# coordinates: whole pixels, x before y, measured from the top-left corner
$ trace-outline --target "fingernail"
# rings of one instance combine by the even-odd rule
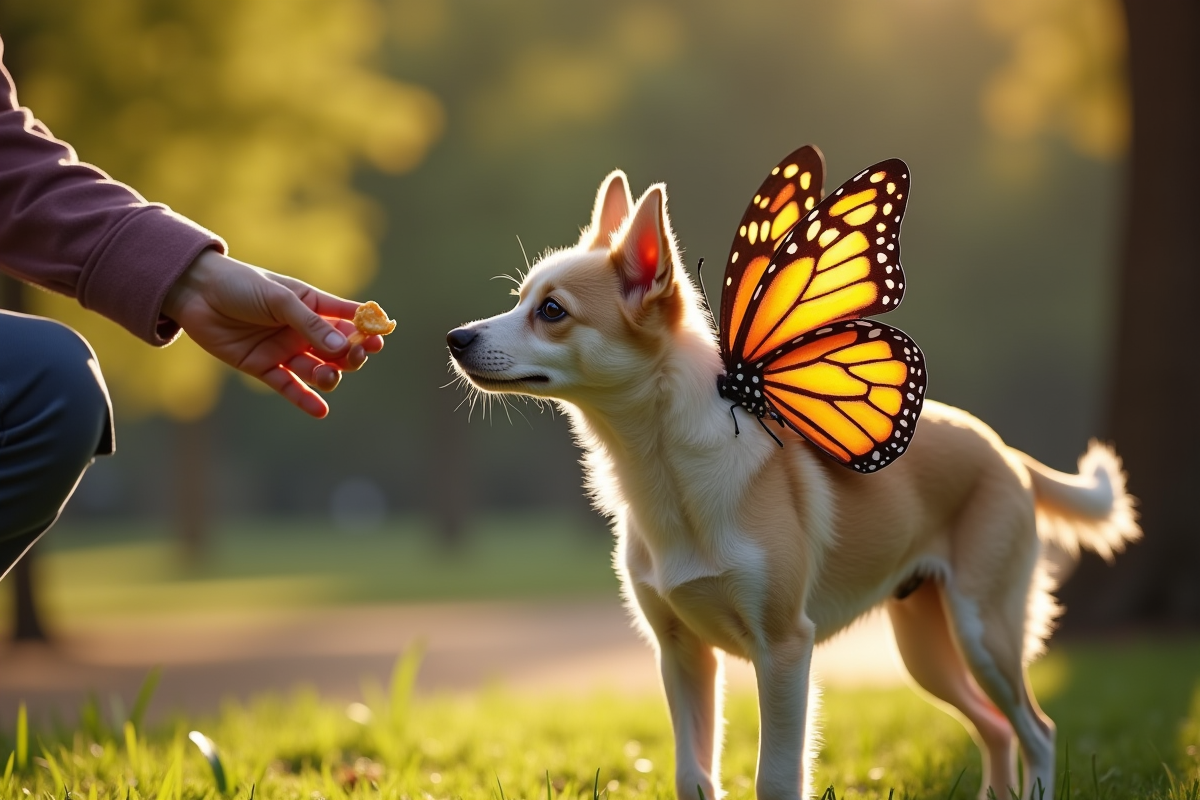
[[[324,341],[326,347],[334,351],[339,350],[346,345],[347,341],[346,337],[338,331],[331,331],[326,337]]]

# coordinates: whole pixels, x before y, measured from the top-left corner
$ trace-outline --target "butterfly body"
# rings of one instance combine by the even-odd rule
[[[908,196],[909,176],[905,162],[893,158],[867,168],[822,200],[824,161],[817,149],[807,145],[790,154],[772,170],[748,206],[731,247],[722,288],[719,335],[724,374],[718,378],[718,394],[760,420],[770,417],[795,431],[847,467],[862,472],[875,471],[890,463],[907,449],[923,400],[927,376],[921,351],[907,335],[891,326],[861,318],[895,309],[904,296],[905,280],[899,257],[899,231]]]

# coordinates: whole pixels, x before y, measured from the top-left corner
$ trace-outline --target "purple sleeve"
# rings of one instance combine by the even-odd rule
[[[71,145],[56,139],[28,110],[18,106],[14,84],[6,68],[0,62],[0,269],[20,279],[75,298],[85,307],[110,318],[152,345],[165,345],[179,333],[178,325],[160,314],[165,295],[186,267],[207,247],[226,251],[224,240],[160,204],[149,203],[135,191],[88,164],[81,163]]]

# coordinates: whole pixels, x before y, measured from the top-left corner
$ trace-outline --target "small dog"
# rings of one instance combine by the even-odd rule
[[[720,798],[719,754],[722,738],[722,653],[752,661],[758,683],[761,727],[756,792],[760,800],[809,797],[810,665],[813,647],[881,604],[888,610],[901,657],[916,684],[958,712],[983,752],[983,787],[1004,798],[1017,785],[1015,742],[1025,765],[1024,797],[1039,784],[1049,798],[1054,788],[1055,732],[1028,689],[1025,666],[1041,649],[1057,609],[1050,594],[1055,584],[1043,554],[1049,545],[1075,555],[1083,547],[1108,558],[1140,535],[1118,457],[1094,441],[1079,462],[1079,475],[1059,473],[1008,447],[983,423],[961,410],[929,401],[907,453],[886,470],[869,476],[845,470],[796,434],[779,429],[786,446],[780,449],[765,428],[746,424],[735,437],[728,405],[714,390],[722,365],[706,307],[681,263],[667,214],[665,187],[655,184],[634,204],[624,174],[617,170],[600,187],[591,223],[575,246],[542,257],[525,276],[512,311],[456,328],[447,337],[456,370],[482,392],[527,395],[560,403],[584,452],[590,492],[597,507],[615,521],[615,562],[627,602],[645,636],[655,643],[676,742],[676,791],[679,799]]]

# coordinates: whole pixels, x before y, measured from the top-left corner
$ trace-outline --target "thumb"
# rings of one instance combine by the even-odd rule
[[[349,340],[328,321],[311,309],[294,293],[281,286],[279,291],[272,292],[270,304],[272,312],[290,327],[298,332],[321,354],[331,359],[344,355],[349,347]]]

